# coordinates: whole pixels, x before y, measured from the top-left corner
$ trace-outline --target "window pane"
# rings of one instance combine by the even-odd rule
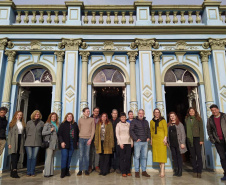
[[[42,77],[41,82],[52,82],[52,77],[50,72],[49,71],[45,71]]]
[[[34,78],[32,73],[30,72],[32,71],[28,71],[24,76],[23,75],[22,82],[34,82]]]
[[[45,70],[46,69],[39,68],[35,68],[37,69],[33,69],[31,70],[35,78],[35,82],[37,79],[39,82],[42,75]]]
[[[190,72],[186,71],[183,78],[183,82],[195,82],[195,80],[193,76]]]
[[[101,70],[103,71],[106,77],[107,82],[109,79],[111,81],[113,75],[116,70],[114,69],[105,69]]]
[[[116,71],[113,76],[112,81],[113,82],[124,82],[124,79],[122,75],[119,71]]]
[[[96,82],[105,82],[106,80],[105,73],[104,75],[103,71],[100,71],[95,77],[93,81]]]
[[[172,69],[172,70],[176,76],[178,82],[179,79],[180,80],[182,81],[182,77],[185,71],[185,69],[175,68],[176,69]]]
[[[173,70],[168,70],[165,75],[164,80],[164,82],[176,82],[176,78],[172,71]]]

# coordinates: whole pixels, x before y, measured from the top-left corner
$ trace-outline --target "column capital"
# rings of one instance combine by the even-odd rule
[[[88,58],[90,54],[90,52],[86,51],[80,51],[79,54],[80,55],[82,56],[82,62],[88,62]]]
[[[0,50],[4,50],[6,47],[10,49],[11,49],[15,46],[14,45],[8,38],[4,38],[0,39]]]
[[[54,53],[57,57],[57,62],[64,62],[64,58],[65,52],[63,51],[55,51]]]
[[[212,53],[209,51],[201,51],[200,54],[201,58],[201,62],[208,62],[209,58],[209,55]]]
[[[226,39],[225,38],[223,39],[213,39],[211,38],[207,41],[209,42],[204,42],[202,45],[204,49],[208,49],[210,46],[212,50],[225,50],[226,43]]]
[[[152,48],[152,47],[156,49],[160,48],[159,47],[159,43],[155,41],[155,39],[154,38],[150,39],[143,39],[135,38],[135,41],[130,44],[130,48],[133,49],[139,48],[138,49],[138,50],[142,50],[144,51],[151,50]]]
[[[83,49],[85,49],[89,46],[85,43],[87,42],[82,42],[82,38],[72,39],[63,38],[62,40],[63,41],[59,43],[58,46],[59,49],[64,49],[64,47],[66,51],[69,50],[73,50],[75,51],[79,49],[80,46]]]
[[[5,53],[5,55],[9,56],[8,57],[8,62],[15,62],[16,51],[12,50],[7,50]]]
[[[160,62],[160,58],[162,54],[162,52],[160,51],[153,51],[152,53],[154,57],[154,62]]]
[[[138,54],[138,52],[134,51],[131,51],[127,52],[127,54],[129,58],[129,62],[136,62],[136,57]]]

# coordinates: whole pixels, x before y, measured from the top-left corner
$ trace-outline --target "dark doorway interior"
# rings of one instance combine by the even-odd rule
[[[179,119],[183,124],[184,122],[187,111],[189,107],[188,100],[188,91],[187,87],[165,87],[166,108],[167,116],[171,111],[176,112],[177,115]],[[170,119],[168,118],[167,118],[168,120]]]
[[[34,110],[38,110],[41,112],[42,116],[42,121],[45,123],[48,117],[48,116],[51,112],[52,91],[52,87],[25,87],[26,90],[30,91],[28,105],[27,116],[27,120],[28,122],[31,118],[30,117]],[[43,165],[45,160],[45,149],[40,148],[37,158],[37,165]],[[26,156],[25,154],[24,166],[26,166]]]
[[[117,109],[119,113],[124,111],[124,103],[123,92],[123,88],[121,87],[97,87],[95,88],[96,94],[96,107],[97,105],[100,109],[100,113],[102,113],[104,112],[108,114],[109,118],[111,118],[111,113],[112,109]]]

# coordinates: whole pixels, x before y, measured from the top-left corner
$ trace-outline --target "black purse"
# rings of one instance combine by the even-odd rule
[[[41,149],[42,148],[46,149],[49,148],[49,145],[51,137],[52,134],[45,136],[43,136],[43,140],[41,145]],[[50,138],[46,141],[45,142],[45,137],[49,137]]]

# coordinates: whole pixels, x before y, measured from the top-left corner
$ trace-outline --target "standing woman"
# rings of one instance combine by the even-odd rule
[[[11,177],[14,178],[21,178],[18,176],[17,169],[17,165],[20,157],[21,155],[23,159],[24,151],[25,133],[25,129],[26,125],[23,118],[23,114],[21,111],[17,111],[14,115],[12,120],[9,125],[8,142],[8,149],[9,147],[8,153],[11,154]]]
[[[95,145],[96,151],[99,155],[100,154],[100,175],[106,176],[109,172],[110,168],[110,157],[112,153],[114,146],[114,136],[112,123],[110,122],[106,113],[103,113],[97,125],[96,124],[95,139],[94,143]]]
[[[201,178],[202,169],[203,167],[201,151],[202,146],[204,142],[204,135],[203,126],[203,122],[197,111],[193,108],[192,107],[188,109],[186,119],[185,117],[186,129],[187,142],[189,144],[187,145],[190,152],[191,161],[193,169],[193,177],[196,178],[196,177]]]
[[[25,145],[27,156],[27,174],[28,178],[30,176],[34,177],[35,176],[35,172],[36,160],[39,149],[42,143],[42,132],[44,124],[45,123],[41,120],[42,118],[42,116],[39,110],[35,110],[31,115],[31,120],[27,122],[26,131],[26,133],[27,137],[25,141]]]
[[[185,153],[187,150],[185,142],[186,142],[186,136],[183,124],[180,122],[175,112],[170,112],[169,114],[168,133],[168,144],[170,148],[172,156],[174,167],[174,172],[173,176],[182,176],[182,165],[183,163],[181,154]]]
[[[160,166],[160,177],[164,177],[165,175],[165,163],[167,163],[167,132],[168,132],[167,128],[167,124],[165,120],[161,115],[161,113],[159,109],[157,107],[153,112],[154,117],[151,121],[150,123],[151,137],[151,141],[153,156],[153,162],[158,162]]]
[[[52,112],[48,117],[48,119],[45,124],[42,133],[42,135],[45,136],[44,140],[47,141],[49,141],[49,146],[46,150],[46,156],[44,172],[44,177],[48,177],[53,176],[54,172],[54,155],[57,148],[57,135],[59,123],[58,116],[55,112]]]
[[[78,126],[77,124],[74,120],[74,115],[71,113],[67,113],[65,117],[63,122],[61,124],[58,131],[59,147],[61,150],[61,178],[63,178],[66,176],[70,176],[70,172],[69,171],[71,160],[74,150],[75,148],[76,150],[78,146],[79,134]]]

